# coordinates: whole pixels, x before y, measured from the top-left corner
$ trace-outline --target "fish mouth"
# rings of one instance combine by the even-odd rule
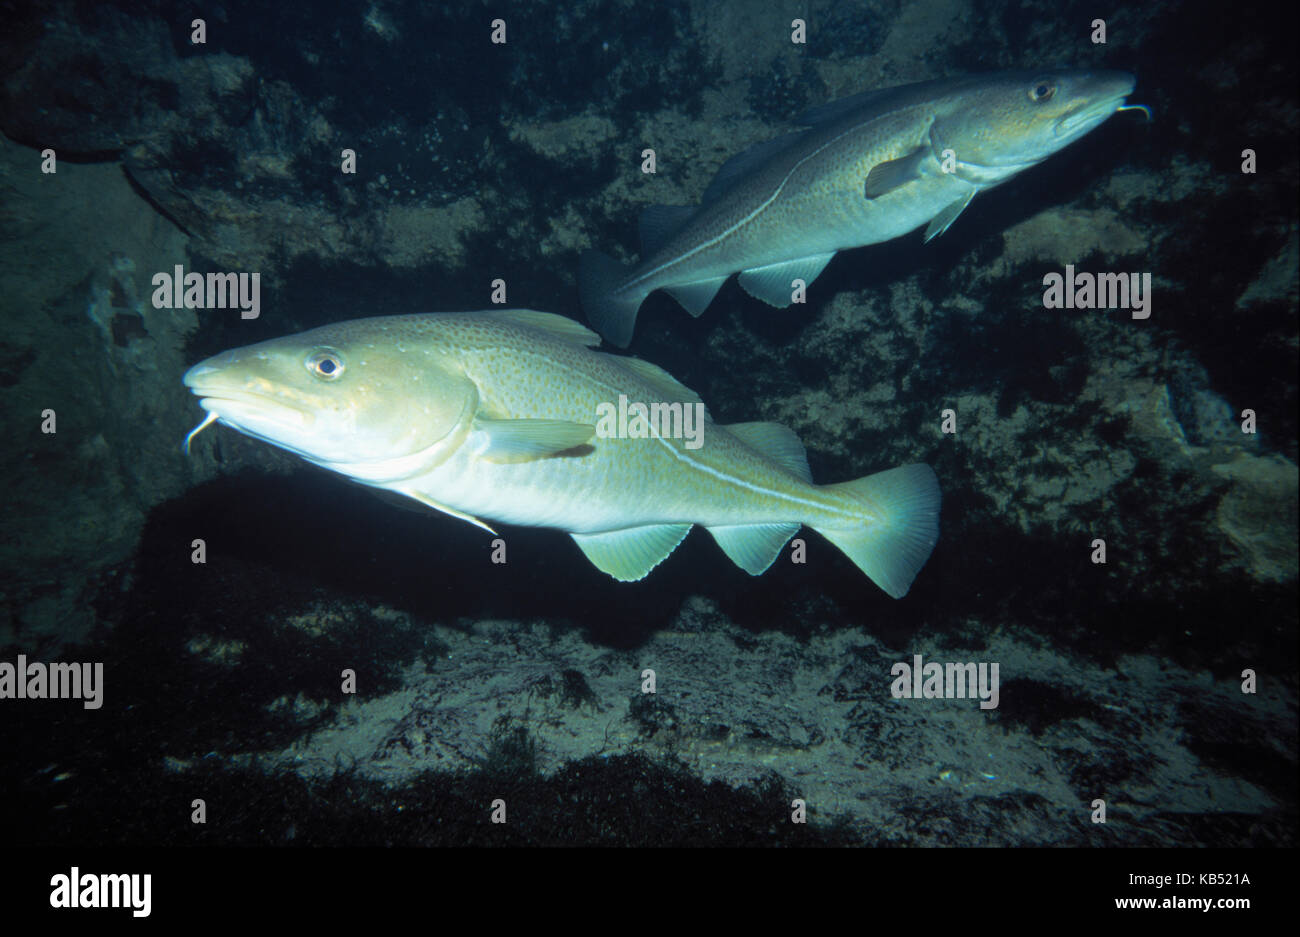
[[[311,460],[312,456],[289,441],[303,435],[312,422],[310,414],[282,404],[252,395],[232,396],[227,391],[221,395],[200,396],[199,406],[208,413],[204,420],[186,435],[182,448],[186,455],[190,453],[193,439],[214,422],[223,423],[245,435],[287,450]]]
[[[295,408],[254,396],[235,396],[223,395],[200,396],[199,406],[215,416],[222,422],[244,429],[250,425],[263,426],[267,424],[276,424],[287,429],[302,430],[310,424],[308,414]]]
[[[221,379],[222,369],[200,364],[189,369],[182,378],[183,382],[199,399],[199,406],[219,420],[244,432],[266,438],[266,430],[276,427],[292,432],[301,432],[311,425],[313,418],[309,412],[263,393],[230,386]]]
[[[1120,73],[1106,82],[1108,86],[1103,94],[1092,100],[1083,103],[1060,117],[1055,124],[1054,131],[1056,137],[1068,140],[1084,135],[1106,120],[1125,105],[1127,97],[1132,94],[1136,86],[1136,79],[1128,73]]]

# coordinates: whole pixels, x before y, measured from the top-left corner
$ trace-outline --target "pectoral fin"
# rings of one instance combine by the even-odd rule
[[[592,534],[571,533],[572,537],[590,561],[598,568],[619,581],[636,581],[643,578],[673,552],[691,529],[691,524],[646,526]]]
[[[498,420],[476,417],[470,437],[470,444],[481,458],[494,462],[518,462],[549,457],[586,444],[596,434],[594,425],[573,422],[535,419]]]
[[[920,167],[928,151],[925,147],[919,147],[910,153],[897,159],[878,164],[871,169],[866,178],[864,188],[865,198],[872,199],[880,197],[906,184],[921,179]]]

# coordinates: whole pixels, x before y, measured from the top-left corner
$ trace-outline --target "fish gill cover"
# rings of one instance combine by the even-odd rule
[[[1294,845],[1296,840],[1297,73],[1284,31],[1198,3],[1125,5],[1109,16],[1080,1],[1033,7],[990,0],[813,4],[793,15],[776,4],[600,0],[487,6],[363,1],[331,7],[230,2],[200,12],[163,3],[56,3],[13,13],[0,40],[0,276],[3,511],[0,711],[9,753],[0,772],[0,815],[16,844],[537,844]],[[203,414],[180,380],[189,366],[226,350],[364,316],[526,307],[583,320],[578,256],[592,248],[632,261],[639,213],[649,205],[698,205],[722,164],[748,148],[799,129],[802,112],[863,92],[958,76],[1065,68],[1135,74],[1130,111],[976,198],[928,244],[921,230],[838,253],[790,308],[776,309],[726,281],[698,319],[663,292],[648,295],[628,350],[699,394],[718,424],[776,421],[800,437],[816,481],[839,482],[907,463],[929,463],[943,492],[938,544],[903,600],[890,599],[829,543],[806,529],[754,578],[697,531],[643,581],[620,584],[592,567],[561,531],[505,524],[490,532],[423,508],[403,511],[262,441],[216,426],[179,447]],[[103,705],[13,698],[22,661],[103,662]],[[949,699],[924,677],[928,662],[998,666],[997,697]],[[189,804],[196,784],[242,806],[207,819],[121,808],[125,791]],[[188,307],[172,278],[233,272],[226,309]],[[488,822],[489,803],[504,789],[505,824]]]

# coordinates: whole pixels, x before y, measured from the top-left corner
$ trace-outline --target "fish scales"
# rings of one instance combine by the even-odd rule
[[[939,492],[933,473],[926,465],[907,466],[842,484],[813,485],[801,445],[793,433],[775,423],[717,425],[695,393],[650,363],[591,350],[600,338],[572,320],[530,309],[372,318],[341,323],[222,353],[192,367],[184,379],[209,415],[199,430],[214,419],[366,485],[393,492],[491,530],[488,522],[550,527],[568,532],[597,567],[622,580],[640,579],[670,554],[693,525],[705,526],[732,559],[753,575],[766,570],[802,523],[822,532],[892,596],[904,595],[937,540]],[[621,404],[639,404],[681,414],[638,434],[610,416]]]
[[[785,308],[795,300],[797,280],[810,285],[838,251],[890,240],[927,223],[926,241],[943,233],[981,191],[996,186],[1086,134],[1123,107],[1135,81],[1127,72],[1005,72],[928,82],[857,96],[810,111],[802,121],[808,128],[754,147],[726,162],[696,208],[651,206],[642,217],[643,260],[629,268],[594,250],[582,254],[578,284],[589,320],[610,342],[623,347],[630,342],[638,309],[649,292],[666,289],[694,316],[703,313],[729,275],[739,273],[742,288],[770,305]]]

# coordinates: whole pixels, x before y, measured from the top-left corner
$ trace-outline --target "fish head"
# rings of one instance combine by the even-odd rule
[[[1135,76],[1125,71],[1050,70],[1039,72],[1006,72],[984,77],[955,91],[938,107],[931,131],[931,143],[936,157],[943,161],[943,151],[949,149],[955,154],[957,175],[976,185],[994,185],[1041,161],[1090,132],[1125,105],[1125,98],[1135,90]]]
[[[445,460],[465,438],[477,406],[477,388],[456,369],[454,359],[401,316],[340,323],[220,353],[191,367],[182,378],[209,415],[195,433],[214,420],[291,452],[311,462],[368,483],[381,484],[416,476]]]

